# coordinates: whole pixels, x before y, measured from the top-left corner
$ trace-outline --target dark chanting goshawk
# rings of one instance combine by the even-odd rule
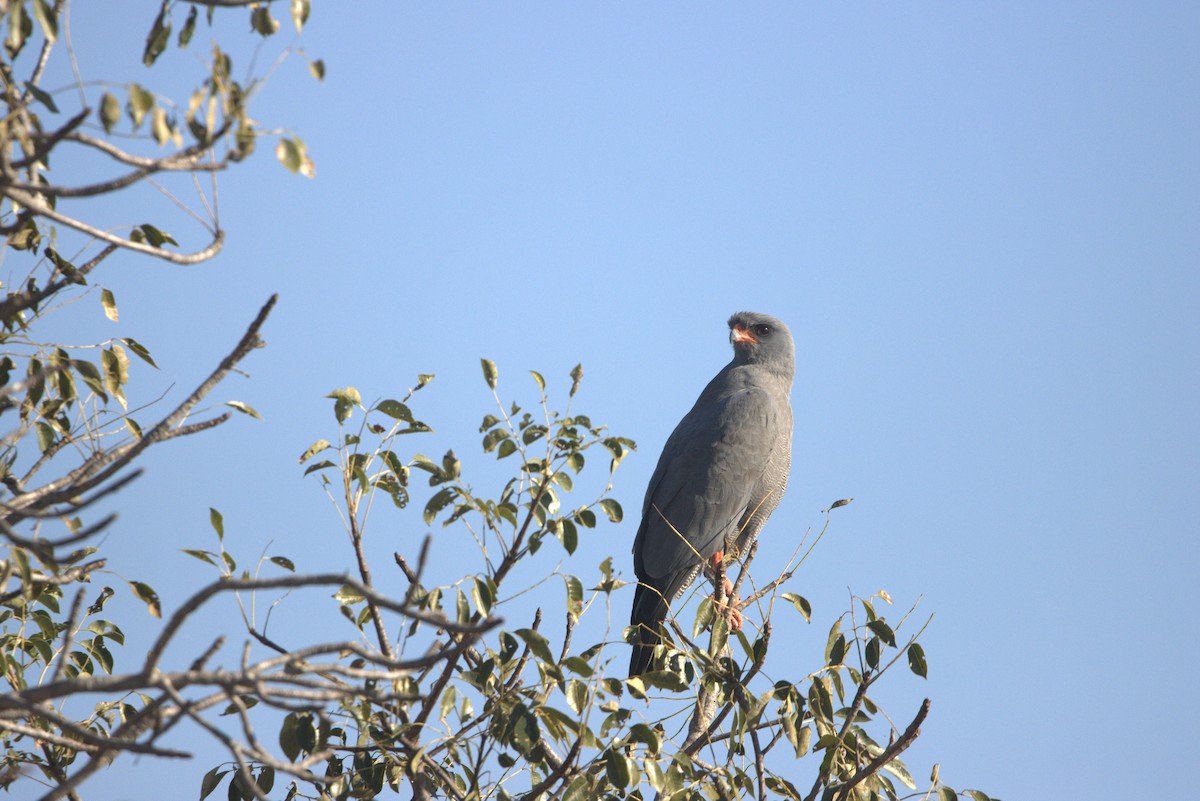
[[[667,440],[646,492],[641,522],[633,545],[634,565],[638,581],[630,621],[637,631],[628,674],[638,676],[650,667],[654,646],[660,642],[659,628],[673,604],[702,571],[709,570],[716,560],[729,563],[744,556],[782,497],[789,474],[793,422],[789,398],[794,374],[794,346],[789,330],[782,322],[763,313],[738,312],[728,322],[735,357],[713,378]]]

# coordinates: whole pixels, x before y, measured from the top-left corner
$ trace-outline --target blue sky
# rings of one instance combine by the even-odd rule
[[[239,419],[206,437],[164,446],[123,502],[124,517],[107,544],[171,602],[208,576],[178,549],[211,546],[206,508],[218,506],[251,559],[269,542],[308,570],[324,569],[342,541],[335,514],[294,462],[307,443],[333,432],[325,392],[353,384],[368,398],[402,395],[419,371],[439,374],[416,405],[438,434],[418,447],[436,455],[452,445],[468,469],[493,475],[477,444],[478,419],[491,410],[477,361],[485,355],[500,364],[502,396],[534,399],[528,368],[542,371],[563,398],[576,361],[587,370],[577,407],[641,446],[619,471],[615,494],[630,513],[624,525],[599,528],[567,568],[589,577],[605,554],[629,577],[636,511],[663,440],[729,354],[724,320],[736,309],[764,310],[788,322],[797,341],[793,475],[787,496],[763,533],[763,563],[783,562],[833,499],[853,496],[791,588],[812,600],[817,622],[788,641],[797,665],[817,665],[829,623],[848,597],[886,589],[901,607],[922,596],[929,681],[898,675],[887,699],[900,719],[928,695],[934,709],[906,762],[922,777],[936,760],[950,785],[978,787],[1000,798],[1154,798],[1177,794],[1180,754],[1193,753],[1200,695],[1188,676],[1199,655],[1187,602],[1200,563],[1195,537],[1200,508],[1200,51],[1194,46],[1200,11],[1190,3],[653,4],[356,4],[352,12],[318,1],[301,46],[328,65],[325,83],[313,82],[299,57],[278,69],[254,109],[264,126],[287,125],[307,142],[318,172],[312,182],[286,174],[264,150],[220,184],[228,247],[215,262],[186,270],[126,257],[97,280],[115,291],[123,316],[114,328],[91,299],[72,312],[72,337],[133,336],[149,346],[163,370],[134,372],[149,399],[174,382],[174,398],[203,378],[271,292],[281,296],[261,350],[217,394],[251,403],[267,420]],[[209,32],[147,72],[140,65],[141,43],[158,4],[146,2],[136,25],[85,3],[74,8],[73,36],[85,70],[153,84],[193,73]],[[181,241],[199,232],[133,191],[104,213],[128,225],[151,213]],[[382,559],[424,533],[415,515],[383,522]],[[143,798],[127,784],[114,797]]]

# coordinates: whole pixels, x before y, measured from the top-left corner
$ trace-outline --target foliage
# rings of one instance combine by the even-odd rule
[[[90,284],[106,259],[134,253],[185,265],[214,257],[225,237],[209,190],[196,196],[206,241],[186,250],[161,221],[115,227],[102,221],[110,193],[171,175],[212,177],[250,157],[263,135],[276,139],[276,156],[289,171],[312,176],[312,163],[300,138],[258,128],[248,109],[263,80],[236,82],[229,53],[214,45],[196,88],[180,102],[141,83],[84,81],[51,93],[42,84],[70,6],[65,0],[13,0],[0,8],[7,32],[0,70],[8,112],[0,128],[0,227],[10,251],[31,259],[27,274],[0,301],[0,418],[9,423],[0,446],[0,670],[8,690],[0,699],[0,786],[43,799],[82,798],[87,781],[119,759],[188,757],[163,739],[180,725],[221,745],[229,758],[194,779],[201,800],[222,789],[228,799],[369,798],[394,791],[420,798],[831,798],[959,797],[934,774],[924,793],[899,758],[918,735],[928,700],[904,728],[894,726],[872,698],[872,688],[901,661],[922,678],[928,672],[917,620],[883,615],[886,594],[855,598],[831,623],[824,653],[805,671],[771,651],[771,629],[781,614],[811,621],[813,608],[787,585],[823,534],[761,587],[752,579],[753,550],[733,583],[736,598],[706,598],[678,610],[650,673],[627,679],[623,621],[631,593],[613,556],[584,566],[580,546],[596,530],[624,523],[624,509],[612,493],[617,469],[636,446],[573,408],[584,373],[575,367],[560,411],[542,374],[532,373],[537,400],[523,405],[499,397],[499,368],[486,358],[481,369],[495,406],[481,419],[479,448],[489,465],[468,470],[452,449],[436,459],[420,451],[432,431],[414,412],[432,375],[421,375],[409,392],[367,404],[354,387],[329,393],[336,428],[301,451],[304,480],[326,493],[346,534],[344,557],[323,553],[328,572],[300,573],[292,556],[274,553],[248,568],[217,509],[209,514],[217,546],[183,551],[217,572],[173,610],[139,577],[119,585],[162,622],[143,660],[121,652],[126,636],[105,606],[117,591],[91,579],[112,576],[99,542],[114,517],[95,511],[132,479],[147,448],[221,425],[236,412],[259,416],[238,400],[223,414],[192,420],[197,405],[256,348],[275,299],[271,298],[207,379],[153,423],[131,399],[131,365],[157,366],[147,346],[127,336],[93,344],[87,353],[34,336],[63,300],[98,291],[100,312],[114,322],[120,315],[113,291]],[[299,32],[311,11],[308,0],[163,4],[149,26],[141,62],[154,68],[222,13],[248,14],[253,37],[276,35],[282,8]],[[263,595],[285,608],[302,596],[336,611],[338,626],[304,643],[283,645],[270,636],[253,611]],[[434,528],[439,537],[406,538],[391,560],[405,582],[398,598],[379,588],[376,530],[399,519]],[[185,623],[211,614],[210,603],[231,595],[242,605],[244,629],[196,646],[180,636]],[[58,182],[50,167],[68,148],[118,170],[117,178]],[[171,664],[164,655],[169,647],[193,647],[186,664]],[[744,631],[729,626],[735,606],[750,622]],[[69,239],[86,259],[62,256]]]

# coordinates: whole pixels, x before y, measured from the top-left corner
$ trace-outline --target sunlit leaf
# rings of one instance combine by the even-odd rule
[[[291,0],[290,7],[291,16],[297,33],[301,32],[309,16],[311,9],[310,0]]]
[[[412,414],[408,406],[401,402],[393,399],[387,399],[378,403],[375,407],[376,410],[388,416],[401,421],[410,423],[414,421]]]
[[[299,463],[302,464],[315,455],[331,447],[331,443],[325,439],[319,439],[313,443],[304,451],[299,459]]]
[[[811,616],[812,612],[810,603],[803,597],[795,593],[790,592],[780,593],[780,597],[791,602],[796,609],[800,612],[807,622],[811,622]]]
[[[306,147],[303,141],[296,137],[280,139],[276,149],[276,158],[290,171],[310,178],[315,177],[315,165],[307,153]]]
[[[113,322],[118,322],[119,314],[116,304],[114,295],[111,290],[104,288],[101,292],[101,301],[106,317]]]
[[[365,600],[363,595],[353,588],[347,585],[343,585],[332,597],[343,604],[351,605],[359,603]]]
[[[154,617],[161,618],[161,603],[158,595],[154,589],[149,585],[143,582],[135,581],[130,581],[129,584],[135,595],[147,605],[148,612]]]
[[[135,129],[139,128],[146,115],[155,105],[154,95],[136,83],[132,83],[127,86],[128,96],[127,111]]]
[[[238,401],[228,401],[224,404],[256,419],[263,420],[261,414],[244,402]]]

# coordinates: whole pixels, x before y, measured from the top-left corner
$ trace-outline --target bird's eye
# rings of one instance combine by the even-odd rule
[[[752,331],[759,337],[768,337],[772,332],[772,327],[767,324],[760,324],[753,326]]]

